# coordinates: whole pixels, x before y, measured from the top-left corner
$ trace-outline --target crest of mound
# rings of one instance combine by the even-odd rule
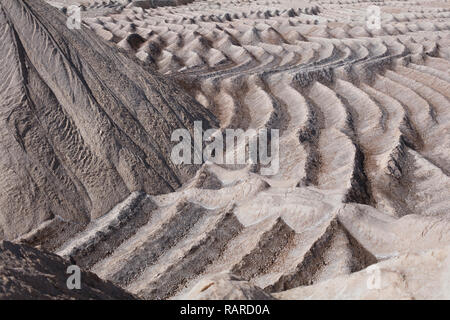
[[[136,299],[132,295],[109,282],[102,280],[95,275],[89,272],[81,272],[82,285],[80,290],[68,290],[66,281],[68,277],[67,270],[70,264],[59,256],[50,253],[44,252],[28,246],[11,243],[3,240],[0,244],[0,300],[19,299],[104,299],[106,300],[115,299],[123,300]]]
[[[0,239],[13,239],[48,225],[59,230],[50,248],[84,227],[89,221],[103,215],[136,190],[154,195],[173,191],[194,176],[197,168],[193,166],[176,166],[170,160],[171,145],[170,140],[173,131],[182,127],[192,131],[194,121],[203,121],[204,129],[215,125],[214,117],[192,98],[173,83],[101,39],[88,30],[70,30],[66,25],[66,17],[56,9],[41,1],[15,0],[0,0],[0,27],[1,49],[0,71],[4,78],[0,86],[0,147],[3,154],[0,160],[0,203],[2,210],[0,217]],[[53,224],[65,225],[58,229]]]

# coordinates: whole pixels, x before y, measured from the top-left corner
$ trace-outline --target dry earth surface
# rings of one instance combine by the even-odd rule
[[[103,300],[132,300],[137,298],[122,289],[107,281],[102,280],[97,276],[89,272],[81,272],[81,278],[83,282],[80,290],[69,290],[66,283],[68,277],[66,272],[71,263],[54,254],[41,251],[31,247],[15,244],[3,240],[0,244],[0,300],[29,299],[79,299],[86,300],[90,299]]]
[[[144,299],[278,298],[283,299],[450,299],[450,177],[450,1],[238,1],[49,1],[56,9],[50,9],[40,1],[0,0],[1,72],[8,79],[0,85],[0,143],[3,153],[0,159],[0,237],[49,249]],[[264,176],[259,165],[230,166],[205,164],[200,168],[174,166],[170,160],[170,131],[183,126],[191,130],[194,120],[203,120],[204,127],[280,130],[280,170],[276,175]],[[71,4],[82,5],[83,30],[67,30],[64,15]],[[366,26],[366,7],[375,4],[381,8],[381,30]]]

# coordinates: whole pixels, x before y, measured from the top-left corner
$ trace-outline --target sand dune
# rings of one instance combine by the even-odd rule
[[[241,1],[174,1],[125,3],[84,1],[83,30],[72,33],[50,29],[64,46],[61,54],[47,42],[44,52],[52,53],[72,74],[58,74],[55,79],[44,73],[46,57],[32,55],[31,44],[16,45],[11,32],[2,32],[6,49],[3,70],[16,66],[8,74],[18,85],[0,88],[0,102],[31,96],[23,92],[24,74],[19,71],[26,67],[31,82],[46,88],[54,103],[44,111],[42,104],[31,110],[53,139],[70,139],[76,164],[84,154],[94,158],[77,168],[69,162],[72,154],[61,149],[53,157],[64,155],[63,167],[71,170],[62,181],[78,181],[71,187],[50,190],[57,182],[42,183],[36,197],[55,193],[72,212],[51,205],[56,218],[28,214],[31,208],[53,202],[36,198],[21,206],[25,223],[12,229],[12,215],[3,214],[3,236],[34,244],[44,243],[56,253],[145,299],[252,297],[292,299],[312,298],[446,298],[449,286],[434,282],[422,290],[419,275],[431,273],[431,268],[448,281],[448,264],[443,266],[450,240],[450,159],[450,4],[445,1],[354,1]],[[223,129],[280,129],[280,171],[273,176],[262,175],[261,166],[204,164],[201,168],[178,168],[167,161],[169,132],[178,124],[189,128],[193,120],[202,120]],[[74,220],[81,211],[84,215],[76,234],[50,247],[47,234],[58,231],[59,221]],[[383,289],[376,294],[363,287],[370,266],[392,271],[382,273]],[[381,7],[381,30],[370,29],[366,24],[366,7],[372,3]],[[3,30],[8,30],[7,18],[22,5],[3,0]],[[69,90],[70,98],[84,100],[85,111],[71,109],[73,101],[62,102],[62,90]],[[23,1],[25,10],[37,10],[42,21],[50,19],[39,10],[40,2]],[[18,172],[4,173],[3,190],[17,181]],[[20,20],[14,21],[20,44],[29,31],[20,29]],[[22,193],[4,192],[2,196],[22,202]],[[78,194],[86,195],[92,202],[69,202]],[[59,8],[82,1],[55,1],[51,3]],[[33,171],[27,169],[29,158],[20,165],[31,179]],[[33,129],[17,131],[23,142]],[[62,17],[52,10],[49,14],[60,24]],[[356,289],[352,292],[339,292],[341,285]],[[22,60],[10,53],[22,48]],[[11,128],[3,135],[13,141]],[[97,121],[83,122],[82,117],[93,117]],[[27,149],[29,154],[39,157],[38,151]],[[16,116],[17,123],[31,123]],[[91,178],[88,185],[81,172]],[[63,37],[75,38],[65,44]],[[63,145],[55,140],[50,145]],[[418,275],[414,281],[407,276]]]

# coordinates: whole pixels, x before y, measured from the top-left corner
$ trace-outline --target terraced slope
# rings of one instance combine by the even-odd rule
[[[280,170],[272,176],[261,175],[261,166],[251,164],[236,166],[206,164],[181,189],[163,194],[134,193],[101,218],[90,223],[85,229],[56,249],[57,253],[140,296],[149,299],[173,299],[190,296],[197,290],[206,294],[210,286],[199,290],[196,285],[201,278],[212,279],[217,273],[228,272],[278,297],[290,298],[312,296],[329,282],[338,289],[365,272],[353,274],[374,264],[407,275],[412,271],[396,267],[399,257],[447,247],[450,241],[449,202],[450,186],[450,101],[449,81],[450,5],[444,1],[361,1],[220,1],[195,1],[187,5],[148,8],[132,3],[112,13],[85,15],[84,24],[97,34],[178,82],[219,120],[220,129],[280,129]],[[369,29],[365,22],[367,5],[378,4],[382,9],[381,30]],[[406,287],[409,280],[400,276],[388,284],[395,293],[395,285]],[[428,297],[416,283],[406,297]],[[418,279],[428,270],[410,262]]]
[[[178,87],[97,37],[89,30],[71,31],[65,26],[66,18],[54,8],[41,1],[2,0],[0,9],[1,49],[0,69],[4,79],[0,87],[1,132],[0,143],[2,154],[0,162],[0,202],[2,209],[0,215],[0,238],[13,239],[22,236],[31,244],[54,248],[73,233],[81,230],[91,221],[105,214],[134,191],[144,191],[149,194],[167,193],[175,190],[195,174],[195,167],[176,166],[170,160],[170,138],[173,130],[180,128],[192,129],[194,120],[203,119],[205,128],[215,123],[211,114]]]

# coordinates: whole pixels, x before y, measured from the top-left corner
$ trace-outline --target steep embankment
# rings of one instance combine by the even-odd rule
[[[0,71],[4,79],[0,86],[0,146],[2,153],[0,160],[0,238],[12,239],[30,232],[26,237],[34,244],[44,244],[52,249],[64,238],[81,229],[91,220],[100,217],[135,190],[151,194],[167,193],[175,190],[195,173],[196,168],[175,166],[170,160],[170,137],[174,129],[183,128],[192,129],[194,120],[203,120],[205,128],[214,123],[213,116],[193,99],[172,83],[97,37],[89,30],[68,30],[65,16],[56,9],[40,1],[1,0],[0,19],[1,54]]]

